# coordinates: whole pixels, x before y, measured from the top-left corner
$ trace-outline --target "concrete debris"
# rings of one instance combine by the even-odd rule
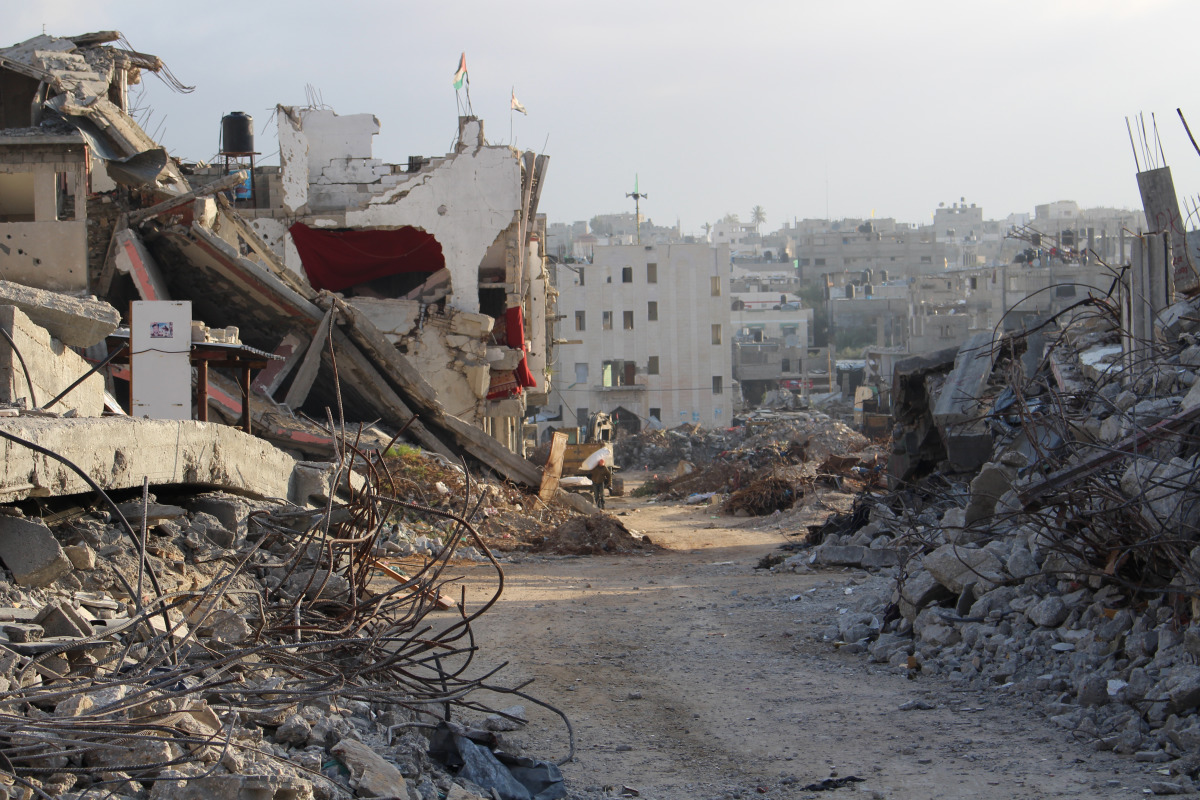
[[[21,310],[33,324],[46,329],[52,337],[69,346],[86,348],[101,342],[119,326],[120,316],[116,309],[107,303],[93,299],[81,298],[31,287],[5,280],[0,280],[0,304],[14,306]]]
[[[963,366],[964,349],[899,362],[894,383],[897,425],[889,474],[906,488],[860,495],[852,512],[833,518],[807,536],[812,549],[775,565],[774,570],[868,565],[866,556],[880,550],[896,554],[896,588],[889,601],[845,615],[825,635],[858,646],[874,660],[929,679],[1026,698],[1054,722],[1082,739],[1148,763],[1178,763],[1180,782],[1159,781],[1155,793],[1191,791],[1197,764],[1186,759],[1200,740],[1200,668],[1193,663],[1200,648],[1200,507],[1200,443],[1193,434],[1198,409],[1185,401],[1199,381],[1200,297],[1172,305],[1169,326],[1160,327],[1154,355],[1133,363],[1105,360],[1120,337],[1111,313],[1064,315],[1032,337],[1010,335],[992,346],[994,373],[970,376],[977,391],[971,413],[990,443],[971,468],[952,457],[946,436],[955,432],[937,419],[945,392],[960,384],[942,377]],[[878,627],[858,623],[882,619]]]
[[[0,514],[0,603],[0,681],[12,703],[0,735],[22,747],[6,751],[17,775],[48,787],[43,767],[70,768],[75,791],[122,782],[121,794],[160,800],[199,798],[302,800],[306,798],[439,796],[477,790],[496,765],[526,796],[565,797],[554,765],[516,754],[509,740],[499,755],[498,732],[518,730],[528,720],[523,706],[490,710],[473,695],[478,685],[468,674],[426,666],[429,652],[450,653],[473,619],[496,600],[487,596],[463,608],[433,602],[468,539],[475,559],[499,572],[499,565],[475,527],[455,512],[468,476],[431,460],[422,484],[405,479],[444,509],[408,503],[401,514],[389,500],[396,487],[379,482],[381,476],[401,474],[383,456],[364,465],[365,481],[346,504],[332,497],[326,510],[206,491],[194,483],[166,487],[170,498],[148,495],[91,514],[83,507],[52,522]],[[442,718],[449,708],[482,737],[469,753],[475,769],[430,761],[422,717]],[[482,520],[506,499],[499,485],[471,479],[474,508]],[[84,754],[77,761],[42,730],[65,727]],[[422,543],[404,562],[405,576],[385,562],[403,541]],[[455,480],[459,490],[447,499],[432,487]],[[411,466],[428,457],[414,450],[404,454]],[[457,521],[450,536],[440,525],[448,514]],[[437,618],[429,612],[448,607],[457,613]],[[397,647],[379,649],[379,640],[394,641]],[[499,678],[485,667],[489,687]]]
[[[47,586],[73,569],[72,563],[48,528],[39,521],[0,515],[0,559],[19,585],[35,587]]]

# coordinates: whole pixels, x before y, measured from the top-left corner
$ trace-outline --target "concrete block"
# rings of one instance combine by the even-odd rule
[[[976,583],[978,592],[987,592],[1003,579],[1003,567],[998,557],[989,550],[962,547],[948,544],[940,547],[925,557],[924,566],[939,583],[955,594],[960,594],[968,583]]]
[[[83,299],[51,291],[0,280],[0,304],[17,306],[33,322],[49,331],[53,337],[68,345],[78,347],[89,347],[102,341],[117,328],[120,322],[119,312],[107,302],[91,299]]]
[[[965,422],[977,416],[976,409],[994,362],[993,332],[986,331],[973,335],[960,349],[955,359],[954,368],[948,376],[934,408],[933,416],[939,426]]]
[[[813,563],[830,566],[859,566],[863,559],[868,548],[856,545],[840,545],[822,544],[814,549],[813,558]]]
[[[330,462],[296,462],[290,489],[289,497],[295,504],[306,505],[313,502],[324,503],[331,495],[333,491],[346,492],[350,488],[361,489],[365,484],[362,476],[347,469],[342,470],[338,486],[334,487],[333,483],[337,473],[335,465]]]
[[[81,543],[76,545],[70,545],[63,548],[66,555],[76,570],[89,571],[94,569],[96,565],[96,552],[86,543]]]
[[[0,516],[0,560],[13,573],[14,579],[19,585],[40,587],[49,585],[63,575],[71,571],[72,565],[48,527],[39,521],[22,519],[16,517]]]
[[[91,365],[61,342],[53,338],[46,329],[36,324],[16,306],[0,304],[0,324],[12,337],[28,369],[28,378],[13,350],[6,342],[0,343],[0,402],[12,403],[21,398],[31,398],[30,382],[38,404],[44,404],[89,371]],[[104,379],[98,374],[93,374],[52,408],[57,412],[75,411],[80,416],[101,416],[104,408]]]
[[[999,464],[986,463],[970,484],[971,498],[964,515],[964,523],[969,525],[991,516],[1000,497],[1011,488],[1015,471]]]
[[[969,472],[976,470],[991,458],[993,450],[993,438],[986,422],[981,419],[969,422],[949,425],[939,429],[945,444],[947,457],[956,471]]]
[[[93,634],[93,629],[89,621],[72,604],[57,600],[51,600],[34,619],[35,624],[42,626],[47,636],[85,637]]]
[[[939,583],[929,571],[923,569],[918,571],[911,573],[901,586],[899,596],[899,606],[902,616],[910,622],[914,620],[921,610],[931,603],[937,602],[951,595],[943,585]]]
[[[69,459],[105,489],[140,488],[145,475],[153,486],[188,483],[264,498],[286,498],[295,459],[266,442],[229,426],[212,423],[108,417],[81,419],[53,419],[21,417],[0,420],[0,428]],[[55,496],[90,493],[88,484],[58,461],[40,455],[20,445],[6,441],[0,444],[0,501],[8,502],[34,496]]]
[[[397,768],[361,742],[346,738],[331,748],[330,752],[345,764],[350,773],[350,782],[356,789],[357,794],[362,797],[408,797],[407,782]]]
[[[193,497],[188,503],[190,511],[210,514],[216,518],[227,532],[234,533],[239,540],[245,537],[247,529],[247,518],[252,506],[237,496],[218,493],[210,493]],[[212,538],[213,534],[210,526],[208,536]],[[221,546],[231,547],[233,543]]]

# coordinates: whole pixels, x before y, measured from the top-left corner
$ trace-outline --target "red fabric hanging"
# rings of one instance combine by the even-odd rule
[[[333,230],[315,229],[297,221],[288,229],[301,257],[303,268],[313,288],[337,291],[374,279],[407,272],[434,272],[446,266],[441,246],[433,236],[417,228],[409,226],[391,230]]]

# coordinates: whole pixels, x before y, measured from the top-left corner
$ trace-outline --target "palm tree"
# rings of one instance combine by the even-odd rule
[[[766,221],[766,216],[765,209],[760,205],[755,205],[752,210],[752,220],[756,227],[756,233],[759,225]]]

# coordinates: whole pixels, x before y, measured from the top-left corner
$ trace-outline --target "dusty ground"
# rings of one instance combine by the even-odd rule
[[[738,520],[706,507],[659,504],[624,497],[611,499],[608,511],[668,550],[652,555],[569,557],[526,556],[505,565],[507,587],[500,603],[476,627],[477,639],[487,663],[511,662],[502,674],[507,683],[535,677],[530,692],[567,713],[575,728],[577,751],[563,769],[573,798],[624,796],[676,800],[743,796],[771,798],[826,797],[803,787],[833,776],[865,779],[836,790],[840,795],[885,798],[1139,797],[1155,776],[1154,767],[1093,750],[1087,742],[1076,743],[1001,688],[987,694],[957,691],[943,680],[869,663],[866,655],[845,653],[815,638],[866,593],[887,591],[887,581],[859,571],[776,573],[753,568],[786,538],[767,521]],[[563,724],[547,711],[530,707],[533,724],[513,740],[536,756],[558,760],[567,753]],[[513,698],[493,698],[496,708],[514,704]],[[929,708],[899,710],[914,699]],[[825,512],[839,503],[835,496],[824,499]]]

